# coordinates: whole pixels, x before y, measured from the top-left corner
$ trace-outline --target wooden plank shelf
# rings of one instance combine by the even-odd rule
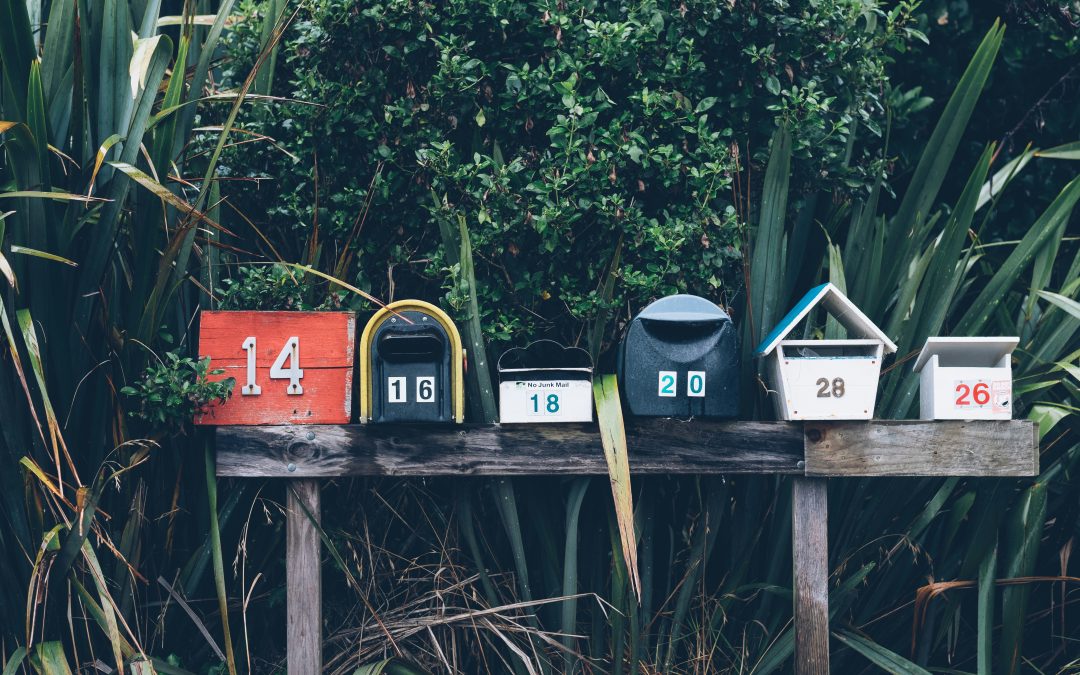
[[[673,475],[763,473],[837,477],[852,476],[1029,476],[1037,474],[1038,450],[1033,422],[980,422],[874,421],[868,422],[755,422],[658,419],[640,419],[626,423],[631,473]],[[604,475],[608,472],[596,424],[520,425],[414,425],[340,425],[224,427],[217,430],[217,475],[224,477],[330,478],[343,476]]]
[[[631,472],[638,475],[753,474],[792,474],[793,607],[795,619],[794,669],[797,675],[829,674],[827,483],[828,477],[959,476],[1031,477],[1039,472],[1037,429],[1031,421],[934,421],[756,422],[656,419],[628,420],[626,434]],[[291,479],[287,513],[288,665],[289,675],[317,675],[322,672],[321,552],[316,527],[320,517],[319,478],[354,476],[495,476],[606,475],[607,467],[596,424],[458,425],[387,425],[231,426],[217,428],[217,475],[222,477]]]

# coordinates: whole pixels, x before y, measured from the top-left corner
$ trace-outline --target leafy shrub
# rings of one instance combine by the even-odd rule
[[[210,369],[210,357],[199,360],[180,356],[174,352],[167,352],[164,360],[146,367],[142,380],[133,385],[121,388],[121,393],[138,401],[139,408],[129,413],[156,428],[172,431],[180,430],[198,413],[205,412],[213,402],[223,403],[231,396],[236,380],[231,377],[211,382],[207,376],[224,374],[224,369]]]
[[[777,117],[794,126],[799,190],[866,190],[874,142],[853,151],[848,142],[855,123],[879,134],[886,64],[913,36],[905,2],[887,14],[861,1],[726,3],[705,2],[618,4],[587,2],[357,2],[331,0],[307,7],[288,36],[275,93],[313,103],[261,110],[246,121],[252,129],[275,138],[277,146],[239,148],[229,164],[232,173],[265,180],[237,185],[230,196],[245,212],[262,215],[285,257],[302,254],[296,247],[317,225],[334,246],[358,248],[352,281],[386,298],[395,290],[430,296],[459,284],[440,250],[438,221],[466,215],[477,263],[478,297],[486,336],[497,341],[546,333],[572,342],[603,308],[637,306],[659,295],[688,290],[728,302],[741,285],[738,270],[750,191]],[[235,72],[244,73],[258,35],[258,17],[234,30]],[[619,241],[624,242],[619,285],[609,303],[596,290]],[[266,177],[273,177],[275,198],[266,206]]]
[[[281,264],[274,264],[265,266],[243,266],[239,268],[237,277],[225,279],[222,288],[217,289],[220,310],[252,310],[261,311],[284,310],[302,310],[311,309],[305,298],[306,285],[304,272],[294,271]]]

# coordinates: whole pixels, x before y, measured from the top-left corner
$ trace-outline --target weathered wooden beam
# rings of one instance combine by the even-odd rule
[[[827,479],[798,477],[793,480],[792,491],[793,594],[795,635],[795,671],[797,675],[828,675],[829,669],[828,546],[827,525]]]
[[[1039,471],[1037,431],[1032,421],[897,421],[806,423],[805,468],[807,476],[1035,476]]]
[[[805,459],[806,476],[1032,476],[1038,473],[1038,446],[1031,421],[990,422],[924,421],[822,422],[793,423],[692,421],[642,418],[626,422],[631,471],[638,474],[804,473],[800,461]],[[217,430],[218,475],[237,477],[432,476],[445,475],[606,475],[607,469],[596,425],[580,424],[538,425],[414,425],[224,427]]]
[[[217,430],[217,470],[219,476],[243,477],[294,477],[486,475],[606,475],[608,471],[597,427],[589,424],[515,425],[413,425],[390,425],[223,427]],[[628,421],[627,433],[631,472],[642,474],[802,473],[804,436],[799,424],[750,422],[684,421],[668,419],[641,419]]]
[[[288,481],[286,525],[287,623],[287,672],[291,675],[319,675],[323,672],[322,663],[321,543],[316,527],[321,517],[320,481],[316,479],[298,479]]]

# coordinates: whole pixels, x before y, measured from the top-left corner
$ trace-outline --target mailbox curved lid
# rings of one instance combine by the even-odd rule
[[[593,372],[593,363],[589,352],[579,347],[567,347],[553,340],[544,339],[533,342],[524,347],[511,348],[501,355],[496,367],[500,373],[520,372],[537,370],[552,371],[568,371]]]
[[[722,309],[712,302],[702,297],[686,294],[678,294],[659,299],[650,304],[640,312],[636,318],[645,323],[672,324],[712,324],[726,322],[731,322],[730,318]]]

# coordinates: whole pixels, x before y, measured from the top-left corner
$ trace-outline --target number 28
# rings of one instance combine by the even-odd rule
[[[845,392],[845,383],[843,378],[834,378],[831,382],[826,378],[822,377],[817,380],[815,384],[819,387],[817,394],[817,398],[827,398],[832,397],[839,398],[844,396]]]

